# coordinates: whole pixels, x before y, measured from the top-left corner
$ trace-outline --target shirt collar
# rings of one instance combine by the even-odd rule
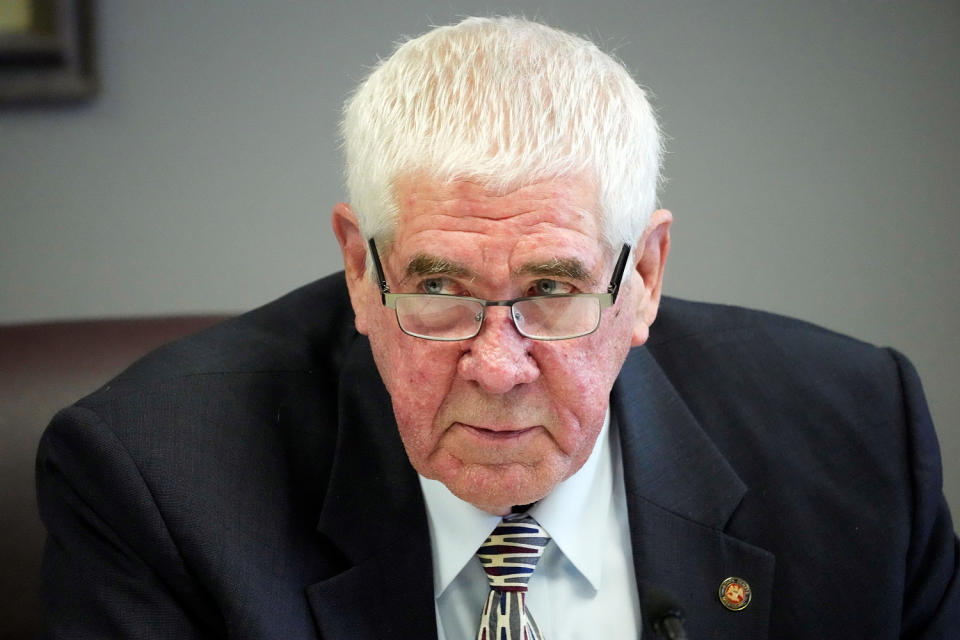
[[[574,475],[557,485],[551,493],[533,506],[529,512],[549,534],[561,552],[596,590],[600,587],[603,546],[595,541],[605,539],[612,492],[612,468],[610,450],[610,413],[608,409],[603,426],[589,458]],[[458,498],[441,482],[418,476],[426,505],[431,536],[435,596],[441,595],[474,556],[477,550],[500,521],[501,517],[487,513]]]

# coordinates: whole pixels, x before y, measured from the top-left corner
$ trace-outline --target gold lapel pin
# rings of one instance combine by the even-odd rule
[[[729,577],[721,582],[718,593],[720,600],[724,607],[732,611],[738,611],[742,610],[748,606],[751,600],[751,589],[749,583],[743,579],[738,577]]]

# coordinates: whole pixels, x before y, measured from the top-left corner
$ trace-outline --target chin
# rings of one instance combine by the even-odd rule
[[[515,463],[503,465],[466,465],[450,478],[439,478],[454,495],[482,510],[499,515],[506,515],[514,505],[533,503],[548,495],[558,483],[564,479],[564,474],[558,470],[550,468],[544,469]]]

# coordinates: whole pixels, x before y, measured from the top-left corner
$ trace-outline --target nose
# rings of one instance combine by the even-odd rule
[[[475,338],[464,343],[466,348],[460,359],[458,366],[460,375],[464,378],[475,382],[485,391],[492,394],[504,394],[518,385],[530,383],[537,379],[540,374],[537,364],[529,353],[529,348],[532,340],[521,335],[510,318],[511,309],[507,307],[489,307],[480,332]]]

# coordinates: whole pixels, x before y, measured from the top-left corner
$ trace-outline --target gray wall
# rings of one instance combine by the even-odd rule
[[[670,147],[662,202],[677,215],[666,287],[671,294],[758,307],[801,317],[908,353],[922,373],[942,442],[948,496],[960,521],[960,394],[956,394],[960,354],[956,243],[960,229],[960,4],[930,0],[765,2],[742,0],[701,2],[608,0],[512,3],[409,0],[402,2],[155,2],[144,0],[100,0],[100,54],[104,91],[86,108],[0,110],[0,322],[55,318],[246,309],[339,267],[339,254],[329,229],[329,208],[343,196],[336,132],[340,102],[366,69],[400,37],[469,13],[522,13],[589,36],[615,51],[653,92]]]

